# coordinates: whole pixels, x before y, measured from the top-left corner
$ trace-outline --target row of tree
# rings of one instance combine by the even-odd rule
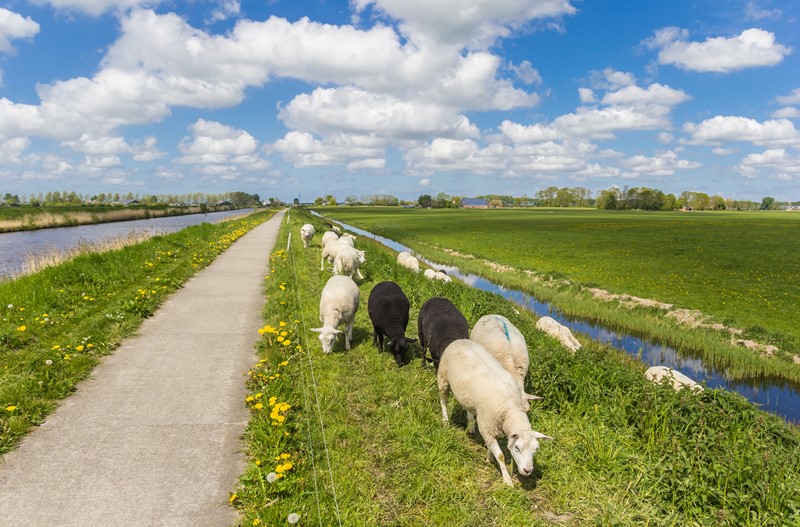
[[[25,204],[36,207],[108,206],[125,204],[134,201],[150,206],[185,206],[206,204],[210,205],[229,200],[235,207],[257,206],[261,205],[261,200],[258,194],[251,194],[239,191],[216,194],[197,193],[183,194],[158,194],[142,195],[130,192],[124,193],[113,193],[83,194],[72,191],[53,191],[44,193],[31,194]],[[17,206],[24,203],[17,194],[5,193],[3,203],[9,206]],[[270,202],[281,204],[280,200],[276,198],[270,198]]]

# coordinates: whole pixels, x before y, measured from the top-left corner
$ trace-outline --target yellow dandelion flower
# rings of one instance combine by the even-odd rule
[[[291,454],[287,453],[282,453],[280,456],[281,459],[289,459],[291,456]]]
[[[61,348],[61,346],[59,345],[55,345],[50,349],[55,350],[60,350]]]
[[[12,412],[17,409],[17,406],[11,405],[9,406],[7,406],[6,409],[7,412]]]
[[[252,402],[254,399],[254,397],[250,395],[246,397],[246,402]]]
[[[255,463],[257,466],[261,466],[261,462],[262,463],[260,459],[257,459],[255,462]]]
[[[232,503],[238,498],[238,495],[235,493],[233,493],[229,498],[229,503],[233,504]]]
[[[285,337],[289,334],[286,331],[282,331],[280,334],[280,336]]]
[[[278,336],[277,339],[278,342],[283,342],[285,340],[284,336]]]
[[[84,345],[80,345],[76,347],[76,351],[80,352],[84,350],[85,349]]]
[[[274,406],[276,404],[277,398],[273,396],[274,397],[270,397],[269,402],[270,406]]]
[[[263,408],[263,405],[260,401],[258,404],[257,402],[254,406],[255,409],[260,410]]]
[[[261,522],[259,518],[255,518],[252,523],[253,526],[257,526],[261,524]]]
[[[87,349],[91,349],[94,348],[94,344],[90,343],[89,343],[86,345]]]
[[[18,327],[17,330],[21,332],[25,332],[27,329],[28,328],[24,325],[22,325]]]
[[[280,327],[284,327],[288,324],[284,321],[282,321],[279,323]]]

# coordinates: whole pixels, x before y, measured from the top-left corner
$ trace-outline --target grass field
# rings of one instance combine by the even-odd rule
[[[328,216],[400,242],[433,259],[448,250],[551,277],[566,279],[577,285],[570,294],[587,286],[598,287],[613,293],[634,295],[701,312],[711,321],[746,330],[744,336],[779,348],[779,358],[793,370],[793,356],[800,354],[800,257],[800,215],[788,213],[654,213],[568,209],[494,210],[430,210],[383,208],[339,208],[323,210]],[[620,320],[606,307],[606,313],[594,313],[596,300],[579,307],[571,306],[574,314],[600,318],[614,325],[669,341],[670,328],[658,328],[650,322],[631,324],[617,306]],[[492,278],[516,287],[520,282],[533,293],[544,292],[557,307],[570,300],[522,278],[492,272]],[[492,270],[473,264],[469,271],[484,274]],[[701,335],[691,347],[705,347]],[[445,259],[458,262],[459,258],[445,254]],[[686,347],[675,339],[669,343]],[[730,335],[719,339],[730,341]]]
[[[249,465],[230,501],[243,512],[241,526],[285,524],[290,515],[299,514],[301,525],[345,525],[386,526],[457,525],[461,526],[694,525],[736,526],[797,525],[800,521],[800,502],[795,491],[800,484],[800,437],[797,430],[732,394],[710,389],[697,396],[645,383],[641,364],[622,353],[589,341],[575,356],[533,328],[536,318],[495,295],[478,291],[459,283],[438,284],[396,266],[394,253],[362,237],[355,244],[368,252],[352,351],[344,351],[340,340],[331,355],[323,355],[319,341],[309,328],[318,327],[319,293],[331,273],[319,270],[319,235],[306,251],[297,236],[301,224],[311,221],[321,233],[323,226],[302,211],[292,211],[271,258],[271,273],[265,282],[267,299],[259,351],[262,358],[249,372],[247,404],[253,413],[246,435]],[[506,315],[525,335],[532,356],[527,391],[545,397],[529,411],[534,429],[556,438],[540,448],[533,477],[514,477],[514,488],[503,485],[497,466],[487,461],[481,438],[464,432],[465,416],[451,397],[452,424],[442,424],[434,371],[420,366],[418,347],[410,364],[398,369],[391,355],[374,349],[366,304],[370,289],[381,280],[396,280],[411,300],[411,318],[406,335],[416,335],[416,317],[423,302],[433,296],[448,296],[472,324],[485,313]],[[292,244],[287,252],[287,233],[292,232]]]
[[[77,382],[89,374],[102,356],[116,348],[124,337],[132,335],[144,319],[154,312],[162,301],[246,232],[270,217],[272,213],[259,213],[242,220],[192,226],[173,234],[153,237],[142,243],[103,253],[89,253],[31,275],[0,282],[0,455],[10,450],[31,427],[42,422],[62,398],[70,394]]]

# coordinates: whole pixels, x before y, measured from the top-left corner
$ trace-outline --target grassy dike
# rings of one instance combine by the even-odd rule
[[[777,418],[726,391],[709,390],[697,396],[644,382],[642,365],[624,354],[591,342],[574,356],[534,329],[535,317],[501,298],[460,284],[436,284],[395,265],[395,253],[363,237],[355,244],[368,252],[352,350],[345,352],[340,340],[331,355],[324,356],[317,338],[319,294],[330,273],[319,269],[319,235],[310,250],[303,250],[297,234],[302,223],[314,223],[320,235],[324,228],[318,220],[300,211],[292,211],[288,224],[284,223],[265,285],[267,301],[258,349],[262,359],[249,371],[247,404],[253,413],[246,433],[248,466],[230,500],[243,513],[241,525],[280,525],[296,513],[302,525],[448,525],[471,526],[585,525],[800,525],[800,433]],[[418,347],[411,364],[398,369],[389,353],[380,353],[373,347],[366,305],[371,287],[386,279],[398,282],[412,302],[408,335],[415,335],[418,308],[433,295],[450,297],[472,324],[484,314],[498,313],[508,317],[525,334],[531,354],[529,391],[545,397],[530,410],[533,428],[556,438],[540,448],[533,477],[516,477],[513,489],[503,485],[497,466],[488,462],[481,438],[464,433],[465,415],[451,397],[454,424],[442,425],[434,371],[420,366]],[[293,239],[287,252],[288,233]]]
[[[112,352],[124,338],[133,334],[144,319],[153,313],[160,303],[241,236],[270,217],[273,213],[258,213],[244,219],[189,227],[173,234],[154,237],[142,243],[103,253],[89,253],[31,275],[0,282],[0,455],[11,450],[31,427],[41,423],[60,401],[72,392],[77,382],[88,376],[103,355]]]
[[[705,362],[734,380],[769,377],[800,383],[800,340],[794,335],[797,306],[781,299],[783,307],[770,309],[772,330],[742,322],[746,317],[766,316],[765,309],[745,302],[726,302],[720,291],[747,297],[745,284],[762,280],[746,280],[747,269],[755,271],[764,254],[771,254],[763,244],[762,251],[748,251],[736,265],[733,261],[717,262],[713,256],[697,259],[699,282],[706,285],[689,288],[693,294],[677,300],[658,294],[670,289],[662,278],[675,273],[652,262],[670,262],[669,243],[661,243],[668,235],[677,236],[683,228],[695,225],[694,249],[716,240],[704,227],[706,217],[621,215],[583,211],[574,215],[560,211],[461,211],[452,217],[439,211],[382,211],[377,213],[358,208],[322,212],[338,219],[401,242],[434,261],[459,267],[462,271],[478,275],[509,288],[520,290],[553,305],[566,314],[666,344],[690,356],[702,356]],[[704,297],[704,322],[742,328],[742,333],[734,337],[728,330],[681,324],[665,310],[654,307],[632,307],[620,300],[604,301],[593,296],[589,287],[607,287],[607,283],[617,283],[615,290],[676,303],[676,307],[696,308]],[[530,246],[497,242],[490,245],[496,238],[485,231],[504,232],[512,228],[524,232],[535,229],[550,216],[547,238],[538,232],[525,243],[539,243],[552,258],[545,264],[563,270],[576,264],[566,256],[583,263],[584,273],[594,279],[605,276],[602,282],[584,282],[572,276],[521,263]],[[742,231],[753,239],[759,239],[758,232],[776,223],[777,215],[759,219],[760,223],[747,223],[753,216],[732,214],[715,218],[717,227]],[[608,237],[618,236],[618,246],[635,247],[649,255],[650,266],[627,268],[635,258],[617,259],[615,253],[598,253],[596,246],[613,246]],[[785,280],[765,277],[763,287],[771,291],[769,298],[785,298],[780,288],[796,283],[790,271]],[[642,248],[648,231],[637,224],[640,220],[645,226],[660,225],[659,243]],[[766,352],[732,343],[732,338],[777,346],[777,351]],[[721,287],[712,287],[716,265],[726,268],[738,265],[736,274],[718,272]],[[571,243],[562,243],[561,236],[572,225]],[[782,259],[772,254],[768,260],[770,266],[779,266]],[[732,248],[725,245],[712,254],[732,253]],[[662,288],[653,291],[641,290],[643,284]],[[629,228],[610,227],[612,219]],[[485,254],[498,253],[487,264]],[[478,241],[483,244],[481,254],[475,245]],[[787,225],[794,226],[796,221],[792,216]],[[496,266],[512,266],[513,271]],[[521,223],[515,224],[508,218],[515,218]],[[453,248],[466,254],[453,254]],[[692,267],[688,260],[681,265]]]

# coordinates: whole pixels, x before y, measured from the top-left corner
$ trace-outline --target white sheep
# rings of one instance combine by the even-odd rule
[[[348,275],[351,279],[355,274],[360,281],[365,278],[360,270],[360,266],[365,263],[365,252],[351,247],[343,247],[336,256],[333,263],[333,273],[337,275]]]
[[[328,280],[322,291],[320,299],[320,319],[324,326],[320,328],[315,328],[311,330],[320,333],[319,338],[322,344],[323,352],[327,354],[332,351],[332,346],[337,334],[344,333],[338,327],[344,323],[345,344],[346,350],[350,350],[350,346],[355,318],[359,305],[359,288],[352,279],[346,276],[336,275]]]
[[[687,388],[697,393],[704,391],[703,386],[679,371],[665,366],[654,366],[647,369],[645,373],[645,378],[655,383],[660,383],[665,378],[669,380],[674,390],[679,391],[680,389]]]
[[[311,224],[304,224],[301,228],[300,232],[303,243],[304,248],[308,248],[310,244],[311,240],[315,233],[315,227]]]
[[[553,438],[532,430],[517,384],[511,374],[479,344],[469,339],[460,339],[452,342],[445,350],[440,361],[437,376],[443,422],[448,423],[447,398],[450,390],[463,408],[467,411],[468,431],[473,431],[476,415],[478,429],[486,444],[489,460],[493,454],[499,465],[504,483],[513,487],[513,482],[506,467],[504,455],[497,441],[498,437],[508,437],[508,447],[520,474],[526,476],[531,474],[534,468],[533,459],[539,447],[539,440],[551,440]]]
[[[481,317],[474,326],[470,334],[470,339],[482,345],[513,377],[519,388],[523,402],[523,406],[526,411],[530,409],[530,401],[542,399],[540,397],[526,393],[524,383],[529,367],[529,353],[525,339],[521,332],[506,318],[497,314],[492,314]]]
[[[341,249],[345,247],[353,248],[352,244],[351,244],[343,240],[336,240],[325,244],[322,249],[321,254],[321,270],[324,270],[324,264],[326,260],[329,260],[332,264]]]
[[[420,269],[419,266],[419,262],[417,258],[407,252],[403,251],[403,252],[398,253],[397,259],[397,263],[413,272],[418,273]]]
[[[323,247],[328,243],[332,241],[335,241],[339,239],[339,235],[335,232],[329,230],[324,233],[323,234],[321,238],[321,243]]]
[[[443,270],[436,271],[432,269],[425,269],[423,275],[430,280],[438,280],[443,282],[448,283],[452,282],[452,280]]]
[[[558,340],[573,353],[582,347],[581,343],[575,338],[569,329],[550,317],[544,316],[539,319],[536,324],[536,328],[542,331],[552,337]]]

